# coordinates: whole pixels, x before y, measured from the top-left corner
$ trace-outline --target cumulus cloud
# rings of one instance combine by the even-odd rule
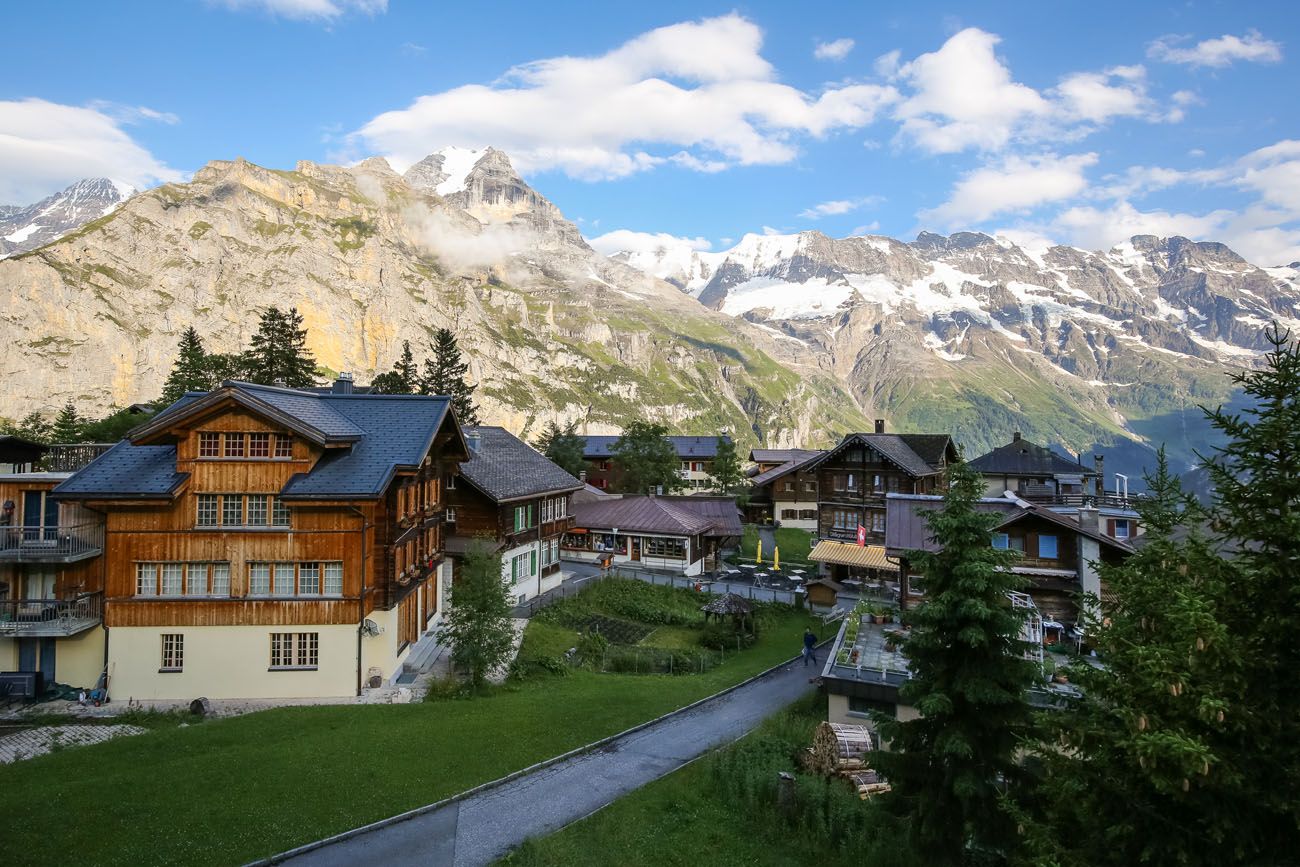
[[[413,164],[434,148],[450,143],[468,147],[496,146],[508,152],[522,172],[558,169],[575,178],[596,180],[622,177],[668,163],[711,172],[728,166],[787,163],[796,157],[799,137],[823,137],[835,131],[865,127],[898,95],[891,86],[847,82],[812,94],[775,81],[775,70],[761,54],[762,32],[752,21],[733,15],[667,26],[643,34],[600,56],[550,58],[514,67],[491,85],[467,85],[417,98],[410,106],[376,116],[352,135],[353,146],[387,155],[395,167]]]
[[[257,9],[279,17],[301,20],[332,20],[349,11],[355,11],[370,15],[381,14],[387,11],[388,0],[212,0],[217,4],[232,10]]]
[[[40,199],[82,178],[106,177],[142,189],[155,183],[181,180],[181,173],[169,167],[136,142],[122,128],[125,121],[98,108],[65,105],[34,98],[0,103],[0,203],[26,204]],[[136,120],[151,120],[148,109],[136,109]]]
[[[599,236],[586,239],[588,244],[599,253],[608,256],[620,252],[639,254],[662,255],[670,251],[680,250],[693,251],[708,251],[712,245],[707,239],[698,236],[693,238],[675,236],[668,233],[653,233],[622,229],[618,229]]]
[[[804,218],[816,220],[828,216],[843,215],[867,207],[879,204],[885,199],[879,196],[865,196],[851,199],[832,200],[820,203],[804,210],[798,215]]]
[[[855,45],[855,41],[850,38],[842,38],[827,42],[817,42],[813,54],[815,59],[837,61],[843,60],[851,52]]]
[[[1048,203],[1066,200],[1077,196],[1087,188],[1086,169],[1097,163],[1097,153],[1087,153],[1060,157],[1048,152],[1042,155],[1009,157],[996,166],[987,166],[969,173],[956,183],[948,200],[936,208],[924,211],[918,215],[923,221],[946,227],[963,225],[984,220],[1001,213],[1026,211]]]
[[[1166,36],[1151,43],[1147,50],[1148,57],[1161,61],[1199,67],[1221,68],[1229,66],[1236,61],[1267,63],[1276,63],[1282,60],[1282,43],[1264,38],[1259,31],[1252,29],[1240,37],[1229,34],[1199,42],[1188,47],[1178,47],[1189,38],[1185,36]]]

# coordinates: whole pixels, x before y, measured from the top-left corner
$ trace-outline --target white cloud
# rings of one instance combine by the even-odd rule
[[[1006,158],[1000,165],[984,167],[969,173],[956,183],[948,200],[936,208],[920,212],[919,218],[936,226],[961,226],[985,220],[997,214],[1029,210],[1047,203],[1066,200],[1077,196],[1087,188],[1085,169],[1097,163],[1097,153],[1060,156],[1049,153],[1035,156]]]
[[[774,68],[761,56],[762,31],[752,22],[735,15],[667,26],[643,34],[600,56],[548,58],[513,68],[491,85],[467,85],[420,97],[405,109],[387,112],[372,119],[352,136],[353,146],[384,154],[397,167],[409,165],[445,143],[477,148],[491,144],[506,151],[522,172],[559,169],[574,177],[593,180],[622,177],[670,162],[695,170],[712,171],[735,165],[787,163],[795,158],[800,136],[822,137],[837,130],[864,128],[898,95],[891,86],[843,83],[813,95],[776,81]]]
[[[843,60],[851,52],[855,45],[855,41],[850,38],[842,38],[827,42],[817,42],[813,54],[815,59],[837,61]]]
[[[852,229],[850,233],[851,236],[859,236],[869,234],[878,231],[880,227],[879,221],[872,221],[871,223],[857,226]]]
[[[1066,76],[1054,90],[1059,109],[1067,119],[1095,123],[1102,123],[1114,117],[1143,117],[1152,115],[1154,107],[1146,92],[1145,71],[1141,66],[1114,67],[1103,72],[1081,72]]]
[[[210,0],[231,10],[258,9],[279,17],[301,20],[332,20],[349,11],[354,11],[370,15],[381,14],[387,11],[388,0]]]
[[[1225,68],[1238,60],[1249,62],[1274,63],[1282,61],[1282,43],[1264,38],[1259,31],[1251,29],[1242,37],[1229,34],[1216,38],[1202,41],[1190,47],[1177,47],[1179,42],[1185,41],[1187,37],[1167,36],[1153,42],[1148,46],[1147,55],[1153,59],[1199,67]]]
[[[91,100],[86,107],[104,114],[121,124],[130,124],[146,122],[158,122],[173,126],[181,121],[175,113],[159,111],[146,106],[131,106],[103,100]]]
[[[608,256],[618,252],[627,252],[637,254],[653,254],[671,250],[683,249],[687,251],[708,251],[712,245],[708,240],[702,237],[691,238],[674,236],[668,233],[652,233],[623,229],[618,229],[596,237],[586,239],[588,244],[599,253]]]
[[[83,178],[107,177],[141,189],[159,181],[176,181],[182,179],[181,173],[167,166],[134,141],[121,127],[124,121],[96,108],[65,105],[38,99],[0,102],[0,197],[0,203],[28,204]]]
[[[799,217],[815,220],[827,216],[843,215],[867,207],[879,204],[884,201],[883,197],[874,195],[850,199],[834,200],[823,202],[801,211]]]
[[[873,63],[873,68],[876,74],[882,78],[891,79],[897,76],[901,65],[901,52],[896,49],[879,56]]]

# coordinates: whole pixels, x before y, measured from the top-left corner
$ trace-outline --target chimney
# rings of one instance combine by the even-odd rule
[[[480,450],[481,438],[481,434],[477,431],[467,431],[465,433],[465,439],[471,455],[477,454]]]
[[[1078,522],[1081,529],[1095,533],[1099,532],[1099,514],[1097,509],[1093,507],[1084,507],[1079,509],[1078,514]]]
[[[282,378],[275,378],[272,384],[273,386],[283,388],[287,387],[286,381]]]
[[[587,480],[587,470],[580,470],[578,477],[581,482],[585,483]]]
[[[877,434],[883,434],[885,431],[885,419],[876,419],[874,425],[874,432]]]
[[[336,394],[354,394],[354,379],[352,374],[348,372],[341,372],[331,387],[331,393]]]
[[[1022,437],[1021,431],[1017,431],[1013,433],[1013,437],[1012,442],[1015,443],[1020,441]]]

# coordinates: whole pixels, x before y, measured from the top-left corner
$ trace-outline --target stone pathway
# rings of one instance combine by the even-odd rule
[[[445,865],[449,867],[475,867],[492,863],[528,838],[548,835],[696,758],[747,733],[768,716],[814,689],[807,670],[793,662],[724,694],[620,736],[596,748],[405,819],[384,823],[304,852],[283,854],[265,863],[289,863],[298,867],[325,867],[371,863],[389,865]]]
[[[58,748],[100,743],[116,737],[143,734],[148,730],[137,726],[119,724],[115,725],[74,725],[44,726],[20,731],[16,733],[0,736],[0,763],[10,763],[39,756]]]

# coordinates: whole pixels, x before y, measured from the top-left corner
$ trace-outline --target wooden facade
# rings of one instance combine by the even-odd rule
[[[886,496],[891,493],[928,494],[940,492],[941,476],[937,473],[921,476],[910,473],[869,445],[856,444],[834,450],[807,475],[815,475],[818,492],[818,534],[820,538],[855,542],[859,525],[866,529],[866,544],[883,545],[885,538]]]

